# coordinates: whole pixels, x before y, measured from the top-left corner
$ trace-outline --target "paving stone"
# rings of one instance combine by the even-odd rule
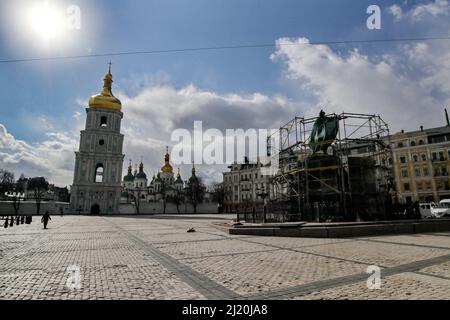
[[[450,232],[427,234],[369,237],[353,239],[326,239],[288,238],[230,235],[216,228],[213,224],[233,217],[218,215],[178,216],[138,216],[98,217],[76,216],[52,217],[48,230],[44,230],[36,217],[31,225],[22,225],[0,230],[0,299],[233,299],[237,298],[250,299],[258,298],[267,299],[450,299]],[[380,290],[367,290],[365,270],[370,265],[380,265],[382,272],[382,286]],[[72,289],[67,286],[69,265],[80,267],[81,289]],[[196,233],[186,233],[188,227],[195,227]]]

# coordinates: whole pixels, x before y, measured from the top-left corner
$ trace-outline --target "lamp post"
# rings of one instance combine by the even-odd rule
[[[262,191],[263,192],[258,193],[258,195],[263,201],[263,223],[266,223],[266,203],[265,199],[269,196],[269,193],[265,192],[264,188]],[[261,189],[257,189],[258,191]]]
[[[184,199],[185,197],[184,202],[185,208],[184,213],[187,214],[187,203],[188,199],[187,201],[186,195],[188,194],[188,180],[185,180],[184,185]]]

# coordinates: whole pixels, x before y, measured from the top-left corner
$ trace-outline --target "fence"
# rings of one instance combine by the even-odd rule
[[[281,211],[277,212],[265,210],[258,210],[254,210],[239,212],[238,210],[237,217],[237,221],[242,221],[254,223],[271,223],[292,222],[296,222],[301,221],[301,216],[300,214],[287,211]]]
[[[4,228],[13,227],[14,225],[27,224],[31,224],[32,220],[32,216],[27,216],[23,215],[19,216],[20,215],[14,216],[10,215],[12,216],[0,216],[0,221]]]

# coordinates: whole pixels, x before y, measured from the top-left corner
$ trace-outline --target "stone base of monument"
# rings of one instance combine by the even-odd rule
[[[413,220],[391,221],[361,222],[325,223],[307,223],[303,222],[267,224],[251,224],[245,223],[241,225],[236,225],[221,223],[213,224],[218,228],[234,235],[276,236],[283,237],[331,238],[343,238],[367,236],[389,235],[396,234],[410,234],[436,232],[445,232],[450,231],[450,219],[431,219],[427,220]]]

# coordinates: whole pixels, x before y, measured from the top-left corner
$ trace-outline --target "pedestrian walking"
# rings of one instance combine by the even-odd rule
[[[44,223],[44,229],[47,229],[47,225],[49,220],[51,220],[51,219],[50,215],[48,211],[47,210],[43,216],[42,215],[41,222]]]

